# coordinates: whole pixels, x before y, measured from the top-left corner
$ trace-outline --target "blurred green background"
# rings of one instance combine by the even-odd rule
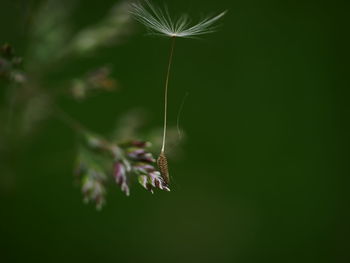
[[[348,6],[339,2],[305,1],[242,0],[230,1],[179,0],[166,3],[174,13],[189,12],[196,19],[202,15],[229,9],[219,30],[198,40],[178,39],[170,85],[169,120],[174,125],[183,97],[189,92],[180,117],[180,123],[187,135],[181,158],[177,161],[169,160],[173,183],[171,193],[157,191],[153,196],[137,185],[132,186],[130,197],[125,197],[117,186],[111,185],[108,190],[107,203],[102,212],[83,203],[80,189],[74,182],[72,173],[76,152],[76,137],[72,131],[54,118],[46,120],[39,131],[20,147],[0,152],[1,211],[0,220],[0,262],[350,262],[349,248],[349,141],[348,124],[349,116],[346,60],[343,51],[346,45]],[[76,59],[53,71],[45,82],[48,89],[61,79],[83,74],[89,69],[107,63],[113,68],[113,75],[123,86],[118,92],[100,94],[77,103],[65,98],[60,101],[62,107],[92,130],[104,134],[111,132],[118,116],[135,107],[147,110],[149,118],[146,128],[161,126],[163,85],[170,43],[169,38],[145,37],[143,27],[136,24],[132,36],[117,45],[99,49],[94,55]],[[45,1],[15,0],[0,0],[0,43],[8,42],[15,48],[18,56],[26,55],[24,63],[30,64],[29,43],[29,26],[35,17],[37,8]],[[116,2],[108,0],[99,1],[86,0],[75,2],[73,11],[68,18],[73,32],[100,21]],[[56,10],[52,9],[49,14],[54,16]],[[0,90],[4,98],[4,85]],[[56,1],[66,6],[64,1]]]

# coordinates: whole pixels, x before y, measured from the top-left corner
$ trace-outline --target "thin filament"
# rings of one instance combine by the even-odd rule
[[[165,149],[166,134],[167,128],[167,113],[168,95],[168,86],[170,73],[173,56],[175,44],[175,40],[176,36],[172,37],[172,42],[171,46],[170,55],[169,59],[167,72],[165,85],[164,100],[164,118],[163,137],[161,151],[161,153],[164,153]]]
[[[177,119],[177,126],[176,124],[178,135],[179,141],[183,140],[182,139],[182,129],[180,129],[180,116],[184,106],[185,102],[186,99],[189,93],[187,91],[185,95],[186,96],[184,96],[178,112]]]

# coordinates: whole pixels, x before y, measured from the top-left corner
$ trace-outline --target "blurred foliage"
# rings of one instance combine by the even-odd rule
[[[79,101],[87,99],[91,94],[98,92],[112,92],[118,90],[119,85],[113,74],[110,66],[100,66],[79,77],[73,77],[69,79],[60,79],[55,89],[45,87],[52,71],[63,70],[61,64],[66,65],[82,56],[92,56],[99,49],[111,45],[115,46],[126,41],[132,33],[132,21],[128,11],[129,5],[128,1],[121,1],[114,6],[106,17],[97,23],[81,29],[77,32],[73,32],[70,19],[76,6],[74,2],[49,0],[43,2],[35,14],[30,26],[29,43],[26,57],[17,57],[13,48],[10,44],[3,44],[0,48],[0,75],[7,83],[7,98],[3,108],[1,116],[5,116],[4,124],[0,133],[4,135],[7,131],[7,137],[2,135],[2,140],[12,141],[17,144],[27,140],[40,128],[40,124],[49,118],[57,117],[83,138],[79,140],[76,174],[79,175],[79,179],[86,202],[93,201],[99,210],[105,202],[106,184],[110,174],[126,195],[130,194],[130,186],[135,178],[145,188],[153,193],[153,188],[169,190],[156,168],[155,160],[148,150],[151,143],[136,141],[141,137],[139,128],[143,118],[139,116],[130,117],[126,115],[116,128],[112,142],[91,132],[61,109],[59,102],[62,97],[70,97]],[[149,138],[156,141],[157,148],[160,134]],[[23,59],[26,63],[21,68]],[[9,148],[14,146],[9,144]]]

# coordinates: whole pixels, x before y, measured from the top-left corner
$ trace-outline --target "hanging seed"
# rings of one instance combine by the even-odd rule
[[[157,164],[162,177],[167,185],[168,185],[170,180],[169,175],[168,164],[167,159],[164,153],[165,152],[161,152],[157,160]]]

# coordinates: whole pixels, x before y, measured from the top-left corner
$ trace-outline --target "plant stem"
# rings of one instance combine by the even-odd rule
[[[167,113],[168,95],[168,86],[170,73],[173,56],[175,44],[175,40],[176,38],[175,35],[172,39],[170,54],[169,59],[167,72],[165,84],[164,101],[164,118],[163,137],[161,150],[161,154],[165,152],[166,130],[167,132]]]
[[[74,119],[65,112],[59,107],[55,105],[55,112],[57,117],[64,123],[69,127],[79,133],[85,133],[87,130],[83,125]]]
[[[83,135],[90,134],[94,134],[95,138],[98,138],[99,142],[98,148],[110,154],[112,154],[113,157],[118,156],[118,157],[123,156],[123,154],[121,148],[116,143],[112,143],[107,140],[101,136],[91,132],[84,126],[79,122],[73,118],[59,107],[55,104],[55,111],[56,115],[61,121],[78,134]]]

